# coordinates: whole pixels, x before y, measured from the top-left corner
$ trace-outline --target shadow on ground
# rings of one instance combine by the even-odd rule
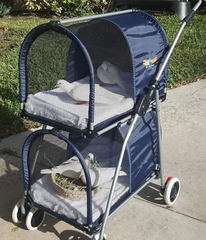
[[[152,182],[150,183],[142,190],[138,193],[138,196],[143,199],[149,202],[157,204],[164,205],[166,206],[164,199],[164,198],[161,193],[161,186],[155,183]]]

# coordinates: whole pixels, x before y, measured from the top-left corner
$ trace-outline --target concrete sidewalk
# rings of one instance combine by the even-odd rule
[[[150,184],[109,219],[106,229],[107,240],[135,240],[139,239],[146,240],[206,240],[206,180],[205,176],[206,162],[206,79],[198,82],[168,91],[167,100],[161,104],[161,117],[163,133],[163,148],[164,170],[165,179],[169,176],[178,177],[181,183],[181,192],[179,198],[172,208],[164,205],[162,197],[159,192],[160,186],[160,182],[156,180]],[[27,231],[24,225],[17,225],[12,222],[11,215],[12,210],[15,204],[21,197],[23,190],[21,163],[20,159],[22,146],[25,139],[32,131],[27,131],[2,140],[0,143],[0,150],[11,149],[10,154],[4,154],[0,155],[0,240],[7,240],[16,239],[21,240],[25,239],[32,240],[41,239],[58,240],[89,240],[90,237],[67,224],[47,215],[44,223],[37,231]],[[17,156],[11,156],[12,152],[17,154]]]

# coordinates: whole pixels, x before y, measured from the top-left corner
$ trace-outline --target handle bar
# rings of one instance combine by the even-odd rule
[[[193,17],[194,17],[197,10],[199,8],[203,1],[201,0],[199,0],[196,5],[195,5],[190,13],[186,16],[184,20],[186,23],[186,24],[190,24],[189,23]],[[206,1],[206,0],[203,0],[205,1]]]

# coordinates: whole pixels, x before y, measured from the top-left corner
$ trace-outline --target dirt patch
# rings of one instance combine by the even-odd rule
[[[0,29],[0,48],[3,49],[7,50],[13,47],[12,46],[13,43],[17,37],[15,34],[13,35],[10,34],[10,36],[8,36],[9,32],[9,29]]]
[[[0,29],[0,47],[1,49],[7,47],[5,46],[9,46],[8,45],[10,42],[11,41],[7,39],[5,35],[8,31],[9,30]]]
[[[0,41],[2,41],[3,40],[6,33],[7,31],[8,33],[8,30],[0,29]]]
[[[1,28],[0,30],[0,43],[2,40],[3,34],[3,30]]]

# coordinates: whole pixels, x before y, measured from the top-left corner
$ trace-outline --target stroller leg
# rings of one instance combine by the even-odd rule
[[[163,168],[162,151],[162,135],[161,131],[160,116],[160,111],[159,94],[159,90],[158,88],[155,92],[155,96],[156,110],[156,117],[157,127],[158,143],[159,155],[160,169],[161,185],[162,190],[164,190],[165,183],[164,180]]]
[[[41,148],[41,146],[43,139],[43,135],[39,141],[39,144],[38,149],[36,153],[35,158],[33,164],[31,168],[31,175],[33,175],[36,164],[38,158],[39,152]],[[45,125],[43,125],[42,129],[46,129],[47,126]]]
[[[184,20],[183,18],[183,21],[173,41],[166,57],[159,71],[158,72],[156,78],[154,79],[158,82],[172,53],[179,38],[184,28],[190,21],[195,14],[195,13],[202,3],[202,0],[199,0],[192,10]],[[165,184],[163,174],[163,169],[162,152],[161,133],[160,118],[159,99],[159,92],[157,88],[155,97],[156,105],[157,119],[158,137],[159,152],[160,168],[161,182],[161,186],[164,193]]]
[[[99,240],[103,240],[104,236],[105,229],[106,225],[109,215],[113,198],[114,193],[116,185],[118,178],[119,173],[122,163],[126,147],[127,143],[129,139],[135,124],[139,116],[138,114],[135,114],[134,118],[129,128],[126,136],[124,140],[120,155],[117,167],[115,172],[114,177],[112,184],[112,185],[109,196],[107,203],[107,204],[103,220],[102,227],[101,227]]]

